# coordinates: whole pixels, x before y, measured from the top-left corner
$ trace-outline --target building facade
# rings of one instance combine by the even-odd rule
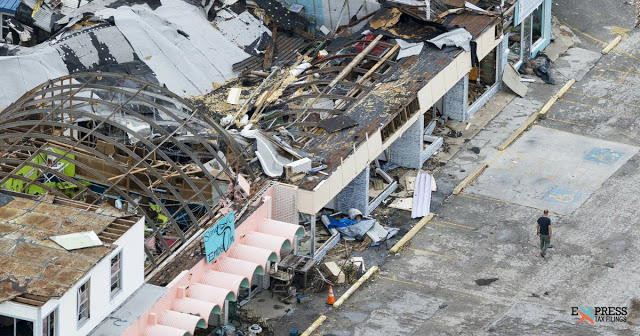
[[[31,232],[38,235],[42,233],[36,227],[41,223],[36,223],[33,228],[26,225],[13,234],[16,238],[12,253],[9,249],[2,257],[4,263],[21,262],[25,275],[17,275],[10,263],[5,269],[2,275],[3,281],[15,281],[33,274],[30,283],[36,284],[31,288],[27,287],[22,293],[12,293],[13,299],[0,302],[0,334],[12,336],[41,336],[86,335],[99,323],[143,284],[144,280],[143,268],[144,258],[143,242],[144,238],[144,218],[127,224],[121,220],[118,227],[129,226],[127,230],[107,246],[91,247],[70,251],[60,248],[53,248],[54,243],[49,241],[51,246],[35,246],[29,242],[40,237],[25,235],[18,237],[18,232]],[[24,217],[30,214],[37,214],[44,223],[56,223],[58,215],[74,211],[65,206],[45,204],[50,211],[41,217],[37,204],[35,210],[16,217],[15,221],[6,221],[5,225],[19,225],[30,219]],[[95,217],[90,213],[81,211],[62,219],[62,226],[69,225],[78,218],[78,224],[90,227],[92,223],[81,223],[79,219]],[[21,210],[8,204],[3,207],[5,213]],[[63,293],[59,296],[46,296],[38,294],[51,291]],[[37,251],[40,255],[27,256],[24,251]],[[35,260],[42,264],[42,269],[35,268],[38,263],[31,263],[28,259]],[[113,229],[114,225],[105,227]]]

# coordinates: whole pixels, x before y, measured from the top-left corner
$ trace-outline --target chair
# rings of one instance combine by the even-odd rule
[[[278,270],[274,272],[269,273],[271,280],[270,284],[271,284],[270,288],[272,292],[272,298],[275,292],[288,293],[288,289],[292,283],[294,278],[294,271],[292,267],[288,267],[285,271]]]

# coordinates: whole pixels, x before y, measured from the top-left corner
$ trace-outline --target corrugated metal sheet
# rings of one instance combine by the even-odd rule
[[[10,14],[14,14],[20,2],[20,0],[0,0],[0,12],[8,13]]]
[[[115,9],[107,8],[96,13],[105,18],[113,16],[117,27],[127,39],[139,57],[154,71],[159,82],[166,85],[168,89],[182,96],[205,94],[213,89],[212,83],[222,83],[238,76],[232,69],[232,64],[242,61],[250,56],[230,41],[211,25],[204,15],[202,9],[179,0],[165,0],[155,11],[139,6],[134,8],[123,6]]]
[[[420,170],[416,179],[413,200],[412,214],[412,218],[423,217],[430,213],[431,190],[432,179],[431,174],[421,171]]]

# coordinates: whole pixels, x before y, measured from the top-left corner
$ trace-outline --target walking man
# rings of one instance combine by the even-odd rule
[[[545,209],[542,216],[537,221],[537,233],[540,237],[540,245],[541,251],[540,255],[544,258],[546,254],[546,251],[550,244],[551,235],[552,235],[551,221],[548,217],[549,211]]]

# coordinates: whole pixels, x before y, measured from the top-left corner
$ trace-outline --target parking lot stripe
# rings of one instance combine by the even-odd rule
[[[376,275],[376,277],[382,279],[391,281],[405,284],[417,287],[423,288],[427,287],[425,285],[413,282],[405,281],[392,278],[379,275]],[[457,295],[469,298],[480,301],[485,301],[486,299],[484,298],[468,294],[453,290],[448,290],[449,291]],[[446,290],[448,289],[444,288],[439,288],[437,289],[442,289]]]
[[[438,220],[435,222],[449,225],[454,226],[465,228],[470,230],[474,230],[477,229],[473,227],[460,224],[458,224],[446,221]]]
[[[422,253],[439,256],[445,258],[460,261],[460,259],[456,257],[449,256],[433,252],[419,249],[411,248],[409,248],[407,249],[411,250]]]

